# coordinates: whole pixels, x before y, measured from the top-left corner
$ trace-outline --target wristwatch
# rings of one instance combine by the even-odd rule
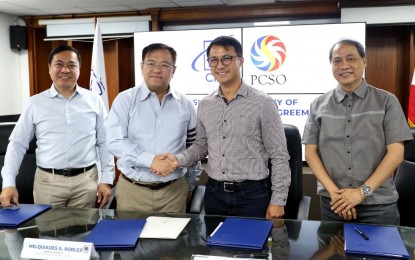
[[[367,186],[369,185],[363,184],[361,187],[361,191],[362,195],[366,196],[364,197],[369,197],[373,195],[373,191],[372,191],[371,187]]]

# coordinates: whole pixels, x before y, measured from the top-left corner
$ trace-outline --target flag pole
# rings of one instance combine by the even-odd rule
[[[103,101],[107,111],[109,111],[108,92],[107,84],[106,79],[105,62],[104,57],[103,44],[100,26],[99,20],[96,19],[95,25],[95,29],[93,45],[92,54],[91,66],[90,83],[90,90],[100,95]]]

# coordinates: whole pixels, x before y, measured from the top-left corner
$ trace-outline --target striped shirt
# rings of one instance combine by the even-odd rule
[[[108,119],[107,144],[109,150],[113,155],[117,157],[117,165],[120,171],[128,177],[135,180],[143,182],[166,182],[180,177],[185,175],[191,191],[197,183],[201,170],[200,163],[196,161],[190,169],[179,169],[170,175],[165,177],[159,176],[151,172],[150,168],[155,155],[165,153],[177,153],[181,152],[194,141],[195,137],[196,117],[196,112],[190,100],[184,95],[176,91],[170,89],[164,97],[161,105],[156,94],[148,89],[147,85],[143,82],[140,86],[128,89],[118,94],[112,105]]]
[[[413,139],[411,134],[402,109],[398,100],[394,95],[384,90],[368,85],[364,79],[360,85],[352,94],[346,94],[339,86],[313,101],[310,108],[310,114],[305,127],[302,143],[307,144],[316,144],[326,170],[338,188],[358,188],[371,176],[386,154],[387,150],[387,145]],[[385,204],[397,202],[398,196],[392,177],[392,171],[389,178],[375,191],[374,195],[365,199],[361,204]],[[318,183],[318,194],[329,197],[328,193],[320,183]]]
[[[272,191],[271,204],[285,206],[291,179],[291,175],[288,161],[289,159],[284,131],[280,116],[277,109],[277,105],[271,97],[260,91],[242,83],[234,99],[227,103],[219,89],[206,97],[199,104],[197,116],[196,139],[195,143],[183,153],[177,155],[180,165],[184,166],[191,165],[208,155],[207,172],[210,178],[220,181],[232,181],[259,180],[269,177],[268,160],[272,162]]]

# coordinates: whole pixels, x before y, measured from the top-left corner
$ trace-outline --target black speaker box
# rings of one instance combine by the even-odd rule
[[[27,36],[26,27],[24,26],[20,26],[16,25],[14,26],[10,26],[10,40],[11,48],[14,49],[20,50],[25,49],[27,49]]]

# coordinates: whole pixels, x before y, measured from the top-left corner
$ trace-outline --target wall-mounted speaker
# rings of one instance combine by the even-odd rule
[[[11,26],[10,27],[10,40],[11,48],[14,49],[21,50],[23,49],[27,49],[27,34],[26,27],[24,26],[13,25]]]

